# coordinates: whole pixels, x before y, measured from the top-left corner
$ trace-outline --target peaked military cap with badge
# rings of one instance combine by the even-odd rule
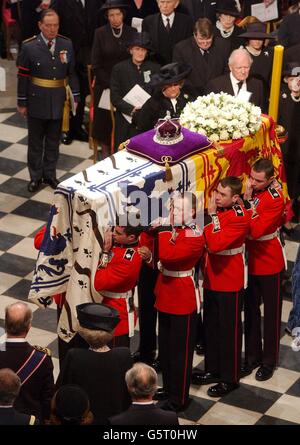
[[[81,327],[86,328],[92,330],[102,330],[110,332],[116,327],[120,320],[119,314],[117,310],[115,309],[100,303],[85,303],[76,306],[77,318],[79,323]]]

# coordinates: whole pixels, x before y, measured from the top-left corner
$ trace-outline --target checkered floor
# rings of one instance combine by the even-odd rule
[[[11,106],[0,110],[0,295],[0,334],[3,327],[4,309],[6,305],[19,300],[26,301],[37,254],[33,245],[34,234],[46,223],[49,208],[53,195],[52,189],[45,187],[33,195],[27,191],[28,173],[26,166],[27,134],[25,122]],[[266,382],[256,382],[254,374],[241,380],[240,388],[221,399],[213,399],[206,395],[207,387],[191,386],[192,402],[186,411],[180,414],[180,424],[200,424],[213,425],[220,424],[269,425],[300,424],[300,353],[293,352],[290,346],[291,340],[284,332],[291,305],[291,297],[288,284],[284,293],[280,358],[280,366],[272,378]],[[56,334],[56,312],[54,306],[46,310],[38,309],[35,305],[30,304],[34,312],[33,326],[28,337],[30,342],[51,348],[53,354],[55,367],[55,377],[58,372],[58,360]],[[69,146],[61,146],[58,167],[58,179],[63,180],[91,165],[91,152],[86,144],[75,141]],[[296,226],[296,236],[287,241],[287,253],[289,269],[288,274],[291,272],[300,240],[300,226]],[[203,358],[195,355],[194,366],[203,367]],[[132,342],[132,350],[136,349],[138,338],[138,332]]]

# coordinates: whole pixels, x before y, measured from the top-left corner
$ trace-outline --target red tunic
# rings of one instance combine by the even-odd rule
[[[201,257],[204,247],[204,238],[197,229],[185,228],[176,228],[177,237],[174,242],[172,239],[172,230],[167,230],[158,234],[159,259],[165,269],[172,271],[183,271],[192,269]],[[159,311],[171,314],[184,315],[189,314],[195,311],[197,307],[195,288],[192,276],[182,277],[177,277],[165,276],[160,271],[155,288],[156,302],[155,306]]]
[[[230,292],[239,291],[244,285],[244,268],[243,253],[238,253],[231,255],[219,255],[215,253],[241,247],[244,243],[249,230],[250,218],[249,212],[243,207],[237,205],[232,208],[224,211],[217,212],[217,215],[219,224],[214,225],[213,221],[204,228],[204,236],[206,240],[206,246],[208,250],[206,252],[203,270],[204,277],[203,286],[204,288],[215,291]]]
[[[101,291],[105,291],[121,293],[133,290],[136,285],[139,275],[142,263],[142,260],[137,251],[137,246],[126,246],[124,247],[114,246],[112,250],[112,257],[106,268],[99,268],[96,273],[94,283],[95,288],[101,295]],[[118,336],[128,334],[129,330],[127,304],[125,298],[114,298],[104,297],[102,303],[114,308],[119,311],[120,321],[115,330],[114,336]],[[136,320],[136,313],[135,315],[135,322]]]
[[[46,226],[45,226],[35,235],[34,242],[34,247],[38,250],[40,250],[43,240],[46,230]],[[52,296],[56,304],[60,307],[62,307],[64,302],[65,296],[65,291],[64,293],[60,293]]]
[[[256,193],[253,198],[256,209],[256,213],[253,214],[250,225],[250,235],[253,239],[248,239],[246,243],[248,254],[248,262],[249,274],[254,275],[269,275],[279,273],[284,267],[284,258],[281,245],[278,238],[274,238],[270,240],[260,241],[256,241],[257,239],[275,232],[282,225],[284,218],[284,212],[285,204],[282,192],[268,186],[266,190]]]

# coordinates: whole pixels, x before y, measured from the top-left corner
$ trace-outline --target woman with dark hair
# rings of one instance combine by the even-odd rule
[[[110,81],[112,69],[115,64],[130,57],[126,47],[126,43],[135,32],[135,30],[124,23],[125,9],[128,7],[124,0],[107,0],[101,9],[105,14],[108,21],[108,24],[97,29],[95,33],[92,51],[92,66],[95,77],[94,106],[93,137],[101,147],[103,159],[110,155],[112,124],[111,114],[109,100],[107,105],[100,105],[105,108],[99,108],[99,102],[101,102],[110,87]]]
[[[216,24],[214,30],[214,35],[223,39],[230,43],[230,53],[235,49],[240,48],[241,42],[238,36],[242,33],[242,29],[238,27],[235,23],[237,18],[241,17],[241,8],[239,2],[235,2],[234,0],[219,0],[217,7],[217,19]]]

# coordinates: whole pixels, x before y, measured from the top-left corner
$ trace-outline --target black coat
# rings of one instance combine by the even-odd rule
[[[20,413],[18,412],[13,408],[0,407],[0,425],[29,425],[30,419],[31,421],[31,416],[27,414]],[[39,423],[38,419],[34,418],[34,425],[38,425]]]
[[[288,139],[282,146],[283,157],[286,174],[287,177],[288,191],[291,198],[297,198],[300,194],[300,129],[299,125],[300,119],[300,102],[296,102],[292,100],[288,87],[285,84],[282,88],[279,105],[278,123],[284,126],[288,134]]]
[[[81,0],[56,0],[56,9],[60,18],[60,27],[59,29],[61,34],[70,38],[74,48],[76,65],[82,64],[86,65],[90,63],[91,53],[95,29],[99,26],[97,12],[98,10],[104,2],[103,0],[85,0],[85,7],[82,6]]]
[[[130,406],[128,410],[120,414],[109,419],[110,425],[179,425],[178,420],[177,414],[175,412],[169,411],[164,410],[158,407],[154,403],[147,405],[134,404]]]
[[[267,109],[268,105],[268,101],[270,93],[271,77],[272,73],[273,61],[273,57],[274,53],[272,48],[263,47],[261,52],[258,56],[254,56],[254,55],[250,53],[253,61],[250,71],[249,76],[256,79],[261,80],[263,84],[265,103],[264,109]]]
[[[214,24],[216,21],[216,12],[217,0],[181,0],[181,4],[187,8],[192,18],[193,22],[193,23],[199,18],[205,18],[203,17],[210,19]]]
[[[226,72],[230,48],[229,42],[226,42],[225,39],[215,38],[207,56],[207,61],[203,56],[193,36],[190,38],[178,43],[174,48],[173,57],[173,61],[178,62],[183,62],[191,65],[193,68],[186,81],[189,86],[192,86],[199,95],[203,94],[205,86],[206,86],[209,80],[219,76]]]
[[[131,60],[125,60],[125,61],[118,63],[113,69],[111,77],[111,101],[116,109],[115,145],[116,149],[123,142],[137,133],[136,128],[123,117],[122,113],[129,115],[134,107],[122,99],[137,83],[139,85],[151,95],[152,90],[149,86],[150,76],[159,71],[160,66],[154,62],[146,60],[142,64],[139,71],[136,65],[135,66]]]
[[[82,387],[87,393],[89,397],[91,409],[94,415],[94,423],[99,424],[106,424],[109,417],[119,414],[128,408],[130,404],[130,399],[125,382],[125,374],[127,370],[131,368],[133,364],[129,348],[117,347],[107,352],[96,352],[89,350],[75,348],[68,351],[63,364],[63,368],[58,378],[57,386],[68,384],[76,384]]]
[[[299,43],[300,43],[300,15],[297,11],[284,17],[278,31],[278,42],[286,47],[290,47]]]
[[[104,89],[110,88],[111,73],[115,64],[131,57],[126,47],[127,42],[136,31],[135,29],[124,24],[122,34],[120,38],[117,38],[113,36],[110,25],[106,25],[99,28],[95,31],[94,41],[92,51],[92,66],[96,81],[95,83],[94,98],[94,112],[93,137],[97,138],[99,141],[109,145],[112,128],[111,120],[109,111],[103,110],[98,108],[100,98]]]
[[[284,50],[284,64],[285,64],[289,62],[299,62],[299,67],[300,65],[300,43],[296,44],[298,45],[294,45]]]
[[[142,25],[142,30],[148,32],[151,38],[153,48],[156,54],[156,59],[159,64],[164,65],[170,63],[172,60],[172,54],[174,46],[179,42],[191,36],[193,31],[192,19],[188,15],[175,12],[174,21],[170,31],[166,31],[162,18],[160,13],[151,15],[145,18]]]
[[[183,87],[177,99],[176,110],[175,112],[171,100],[165,97],[161,91],[157,91],[143,106],[133,117],[133,122],[136,126],[139,132],[147,131],[154,128],[156,123],[159,118],[164,118],[168,111],[172,117],[179,117],[183,109],[187,103],[194,100],[195,96],[188,87]]]
[[[22,386],[19,395],[14,403],[14,407],[17,411],[31,415],[35,415],[38,419],[43,420],[49,418],[50,412],[50,402],[54,392],[53,364],[51,359],[48,355],[34,373]],[[28,342],[7,342],[5,351],[0,350],[0,368],[10,368],[16,373],[30,355],[34,349]]]
[[[257,106],[261,107],[262,111],[265,112],[265,103],[263,91],[263,85],[261,81],[256,79],[248,78],[246,82],[247,86],[247,91],[252,93],[250,100],[250,102]],[[234,95],[234,91],[231,83],[230,74],[226,74],[215,79],[208,83],[206,90],[207,93],[213,92],[215,93],[219,93],[222,91],[229,94]]]
[[[79,90],[78,79],[75,73],[75,64],[73,48],[71,41],[67,38],[58,35],[56,39],[54,55],[51,54],[40,33],[38,36],[23,43],[18,59],[19,71],[23,72],[18,77],[18,106],[28,106],[28,114],[32,117],[42,119],[60,119],[62,116],[66,92],[64,87],[52,88],[47,88],[35,85],[31,81],[31,76],[44,79],[57,80],[64,79],[68,77],[70,86],[74,95],[79,95]],[[66,64],[61,59],[62,51],[66,51]]]
[[[141,8],[138,9],[134,1],[135,0],[127,0],[128,5],[129,3],[129,8],[126,9],[126,13],[125,20],[126,23],[131,26],[133,16],[134,17],[135,17],[143,19],[148,16],[159,12],[159,9],[156,1],[143,0],[141,7]]]
[[[41,4],[41,0],[23,0],[20,2],[21,20],[21,28],[22,40],[24,40],[38,34],[39,32],[38,22],[40,18],[41,11],[37,10]],[[12,17],[18,20],[18,10],[17,3],[11,4],[11,11]],[[52,0],[50,4],[50,8],[55,7],[57,0]]]
[[[220,38],[228,42],[230,47],[230,54],[234,49],[238,49],[244,42],[242,38],[238,37],[238,36],[244,32],[243,29],[235,25],[234,24],[234,29],[232,33],[229,37],[223,37],[220,30],[215,26],[213,31],[215,36]]]

